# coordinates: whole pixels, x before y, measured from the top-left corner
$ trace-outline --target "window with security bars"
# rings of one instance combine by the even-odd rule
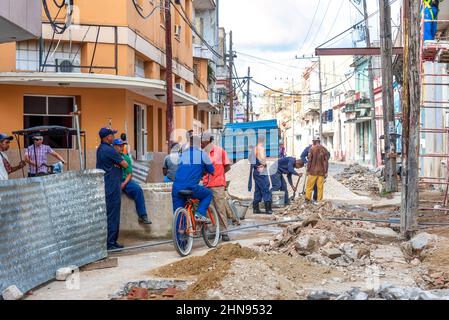
[[[33,96],[24,96],[24,129],[26,129],[38,126],[61,126],[70,128],[74,127],[73,122],[73,118],[71,114],[74,111],[75,97],[49,96]],[[73,148],[73,139],[64,137],[44,137],[44,143],[53,148],[60,149],[69,149]],[[25,141],[25,146],[31,145],[31,138],[27,141]]]

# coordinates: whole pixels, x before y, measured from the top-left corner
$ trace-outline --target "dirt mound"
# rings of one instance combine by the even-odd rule
[[[205,293],[209,290],[217,287],[230,269],[233,261],[237,259],[252,259],[258,256],[257,252],[249,248],[245,248],[238,244],[228,244],[219,247],[209,252],[205,255],[200,257],[191,257],[169,265],[154,270],[151,274],[164,278],[179,278],[192,276],[197,277],[197,281],[192,285],[188,287],[187,291],[181,293],[176,296],[176,299],[197,299],[204,298]]]
[[[352,190],[358,191],[369,192],[373,194],[379,194],[379,180],[375,172],[370,171],[368,168],[355,164],[344,169],[342,173],[335,175],[335,179],[347,187]]]

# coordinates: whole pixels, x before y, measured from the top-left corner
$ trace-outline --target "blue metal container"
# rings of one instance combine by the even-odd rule
[[[258,137],[262,135],[266,136],[266,145],[265,145],[267,157],[278,157],[279,153],[280,131],[276,120],[265,120],[261,121],[229,124],[226,125],[221,137],[221,144],[223,148],[227,153],[230,159],[235,162],[239,160],[248,158],[251,148],[257,145]]]

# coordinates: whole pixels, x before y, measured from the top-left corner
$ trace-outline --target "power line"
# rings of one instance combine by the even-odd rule
[[[223,56],[218,53],[202,36],[196,29],[195,27],[187,16],[187,14],[182,6],[183,5],[178,5],[181,7],[182,13],[181,12],[178,8],[178,6],[171,0],[170,1],[173,5],[175,9],[179,14],[189,27],[196,35],[202,42],[217,58],[222,59],[223,59]]]
[[[45,14],[53,30],[56,34],[63,34],[69,26],[68,19],[71,17],[72,13],[73,0],[70,1],[69,8],[68,8],[64,24],[58,23],[56,21],[60,12],[65,5],[65,1],[63,4],[59,4],[54,0],[53,1],[55,5],[59,8],[58,12],[55,18],[53,19],[49,10],[47,0],[42,0],[42,3]]]
[[[263,61],[268,62],[274,64],[281,65],[290,68],[300,68],[302,67],[296,66],[294,66],[285,64],[271,60],[264,58],[263,58],[249,54],[238,51],[235,51],[239,54],[250,57],[254,59]]]
[[[257,81],[253,79],[250,80],[254,82],[254,83],[267,89],[273,92],[280,93],[284,95],[293,96],[311,96],[316,95],[330,91],[344,84],[350,80],[354,75],[356,73],[352,73],[350,76],[343,81],[336,85],[332,87],[326,89],[320,92],[313,92],[305,94],[298,94],[290,92],[285,92],[273,89],[268,86]]]
[[[307,42],[309,36],[315,20],[318,10],[320,6],[321,0],[319,0],[313,16],[312,21],[310,25],[306,36],[301,46],[302,47],[306,44],[306,40]]]
[[[325,12],[320,24],[318,28],[318,30],[320,30],[324,22],[328,12],[331,5],[331,1],[329,1]],[[308,49],[309,51],[310,46],[313,46],[313,44],[317,38],[317,37],[319,33],[317,32],[316,31],[315,36],[312,41],[308,45],[306,50],[303,50],[303,52],[307,52]]]
[[[153,8],[154,9],[147,14],[148,15],[143,14],[143,10],[141,6],[135,1],[137,0],[132,0],[132,2],[137,12],[143,19],[147,19],[151,17],[157,9],[162,9],[162,6],[160,5],[157,6]]]

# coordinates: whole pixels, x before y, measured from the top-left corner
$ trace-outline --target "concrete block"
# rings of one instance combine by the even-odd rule
[[[148,217],[152,222],[151,226],[138,223],[138,218],[134,201],[122,193],[121,221],[120,224],[120,237],[131,237],[136,240],[171,239],[172,222],[173,218],[173,212],[171,192],[164,192],[164,188],[160,189],[159,185],[146,184],[143,188]]]
[[[342,252],[338,249],[334,248],[331,248],[323,250],[323,254],[331,259],[335,259],[341,256],[342,254]]]
[[[61,281],[66,281],[68,277],[74,273],[79,268],[76,266],[67,266],[69,267],[64,267],[57,270],[56,273],[56,280]]]
[[[7,287],[2,293],[2,296],[4,300],[19,300],[25,295],[14,285]]]
[[[390,228],[381,227],[377,227],[373,229],[359,229],[357,230],[358,232],[362,237],[371,238],[387,241],[393,241],[398,240],[398,235],[395,231]]]

